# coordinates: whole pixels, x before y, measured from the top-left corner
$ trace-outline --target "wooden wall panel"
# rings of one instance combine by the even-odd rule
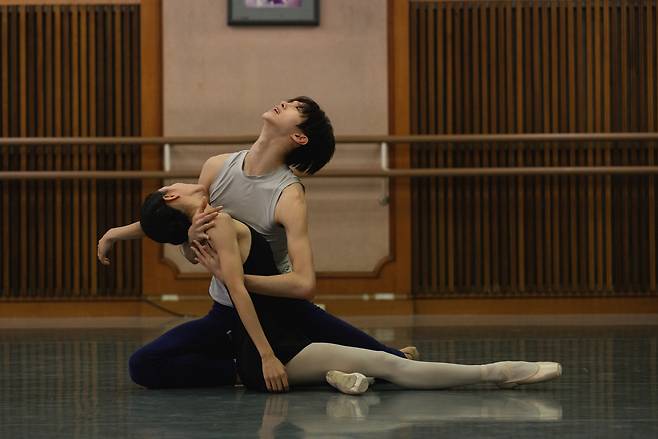
[[[0,5],[0,52],[2,83],[0,87],[1,135],[5,137],[32,136],[140,136],[141,103],[140,58],[140,4],[121,5],[115,2],[111,5]],[[98,296],[141,296],[141,242],[132,242],[119,245],[111,267],[98,270],[95,254],[98,231],[113,225],[129,222],[128,214],[137,210],[141,199],[141,181],[64,181],[53,182],[0,182],[0,219],[2,230],[0,249],[0,299],[19,298],[92,298]],[[0,169],[61,170],[115,169],[136,170],[141,169],[141,148],[135,145],[101,146],[63,144],[51,146],[6,146],[0,153]]]
[[[409,0],[411,130],[413,134],[655,131],[658,125],[656,105],[658,101],[658,6],[651,0],[574,0],[495,1]],[[654,176],[540,176],[536,177],[419,178],[412,181],[413,267],[413,292],[416,297],[577,296],[656,295],[656,182]],[[551,144],[547,143],[410,145],[412,168],[442,167],[654,165],[655,145],[649,142],[596,142]]]

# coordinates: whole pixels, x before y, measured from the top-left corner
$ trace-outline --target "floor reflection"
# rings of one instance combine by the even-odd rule
[[[377,384],[363,396],[346,396],[324,387],[306,388],[282,396],[248,392],[241,388],[189,389],[150,391],[131,384],[126,367],[129,354],[159,332],[140,329],[108,330],[0,330],[0,438],[70,438],[289,437],[560,437],[658,437],[657,349],[658,327],[629,328],[502,328],[452,329],[423,327],[392,330],[392,345],[418,344],[427,360],[475,363],[502,359],[555,360],[563,363],[564,375],[557,381],[519,390],[500,390],[486,386],[445,391],[403,391],[389,384]]]

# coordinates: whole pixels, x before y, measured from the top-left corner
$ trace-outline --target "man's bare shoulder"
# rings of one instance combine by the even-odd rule
[[[305,191],[301,183],[292,183],[283,190],[275,208],[275,219],[277,223],[285,225],[284,224],[301,216],[305,217],[306,211]]]
[[[205,186],[209,188],[212,183],[228,158],[230,157],[231,153],[226,153],[213,156],[207,159],[202,168],[199,178],[198,183]]]

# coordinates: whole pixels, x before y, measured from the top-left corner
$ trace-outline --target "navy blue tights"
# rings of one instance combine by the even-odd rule
[[[238,317],[234,309],[215,302],[209,313],[203,318],[185,323],[170,330],[133,353],[129,361],[129,369],[132,380],[140,385],[150,388],[210,387],[234,384],[236,379],[236,371],[232,346],[227,332],[231,331]],[[287,309],[290,319],[295,319],[308,337],[314,342],[323,342],[387,352],[401,357],[405,355],[398,350],[387,347],[362,331],[326,312],[309,301],[292,301]]]

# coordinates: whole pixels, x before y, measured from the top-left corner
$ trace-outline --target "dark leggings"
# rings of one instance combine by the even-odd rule
[[[237,314],[233,308],[215,303],[209,313],[203,318],[185,323],[172,329],[135,352],[129,360],[129,368],[131,377],[134,382],[145,387],[154,388],[209,387],[234,384],[236,379],[236,370],[232,345],[228,334],[236,322]],[[401,357],[405,355],[398,350],[387,347],[362,331],[326,312],[309,301],[292,301],[287,310],[290,318],[297,320],[298,325],[313,342],[323,342],[387,352]]]

